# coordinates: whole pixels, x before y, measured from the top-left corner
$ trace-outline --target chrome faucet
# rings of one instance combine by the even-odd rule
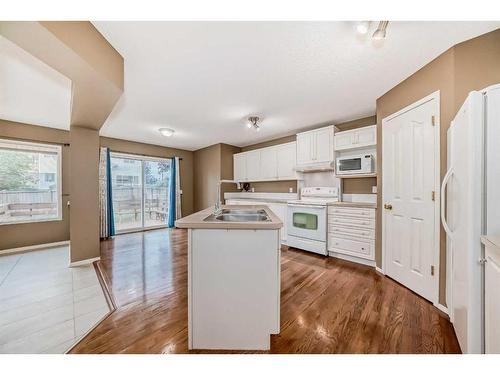
[[[222,212],[221,205],[222,205],[221,198],[221,185],[224,183],[232,183],[236,184],[238,189],[241,189],[240,184],[238,181],[230,180],[220,180],[217,185],[217,197],[214,210],[214,215],[218,215]]]

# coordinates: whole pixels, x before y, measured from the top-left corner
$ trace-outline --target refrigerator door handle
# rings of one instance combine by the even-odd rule
[[[445,210],[446,206],[445,195],[446,187],[448,183],[450,178],[453,175],[454,171],[452,166],[447,172],[444,177],[443,180],[441,187],[440,197],[441,211],[441,219],[443,227],[446,233],[450,236],[452,235],[452,230],[450,229],[446,220],[446,215]]]

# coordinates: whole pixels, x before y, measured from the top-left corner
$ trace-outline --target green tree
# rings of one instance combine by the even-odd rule
[[[0,150],[0,190],[13,190],[33,187],[33,185],[37,183],[37,177],[32,173],[35,166],[33,158],[28,154],[21,152],[16,152],[8,150]]]

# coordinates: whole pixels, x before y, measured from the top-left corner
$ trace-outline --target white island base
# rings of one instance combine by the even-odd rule
[[[270,346],[270,334],[279,334],[280,324],[280,240],[279,229],[188,229],[189,244],[188,249],[188,321],[189,349],[228,350],[268,350]]]

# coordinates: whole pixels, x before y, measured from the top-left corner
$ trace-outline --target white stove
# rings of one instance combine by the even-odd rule
[[[339,202],[339,187],[306,187],[301,189],[301,199],[297,200],[288,201],[287,203],[291,204],[312,205],[321,205],[325,206],[333,202]]]
[[[301,190],[301,199],[287,202],[288,219],[287,222],[287,244],[290,246],[324,255],[328,255],[327,246],[327,207],[330,203],[339,201],[339,187],[308,187]]]

